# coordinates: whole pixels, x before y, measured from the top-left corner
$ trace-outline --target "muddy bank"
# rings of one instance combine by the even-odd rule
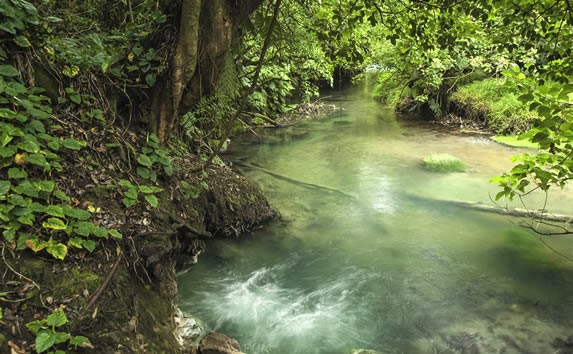
[[[59,330],[89,338],[92,347],[98,352],[106,353],[121,352],[177,353],[183,351],[175,337],[174,306],[177,295],[176,270],[177,265],[188,261],[207,246],[209,239],[216,237],[235,237],[274,217],[275,213],[256,185],[226,167],[213,166],[199,176],[194,170],[197,164],[189,162],[181,162],[183,168],[176,176],[161,182],[162,192],[159,196],[160,203],[156,210],[145,205],[130,209],[122,208],[120,195],[103,187],[85,188],[86,184],[79,186],[81,179],[76,179],[77,201],[102,209],[97,216],[105,224],[112,224],[125,235],[121,240],[106,240],[91,254],[82,250],[72,252],[63,262],[30,251],[16,252],[3,245],[0,266],[1,302],[4,317],[0,320],[0,352],[34,352],[34,336],[26,327],[26,323],[43,318],[59,308],[65,312],[70,322]],[[184,180],[190,185],[204,184],[199,193],[190,193],[181,187]],[[76,348],[80,352],[88,349]]]

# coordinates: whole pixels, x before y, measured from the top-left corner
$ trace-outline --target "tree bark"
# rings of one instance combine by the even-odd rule
[[[191,108],[204,95],[210,93],[217,83],[224,58],[229,52],[239,24],[262,4],[263,0],[182,0],[179,27],[175,50],[171,64],[171,75],[167,83],[157,85],[153,96],[153,115],[150,126],[151,130],[157,133],[161,141],[165,141],[173,129],[178,116]]]

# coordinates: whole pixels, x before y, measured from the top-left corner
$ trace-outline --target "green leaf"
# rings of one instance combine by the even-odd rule
[[[57,332],[55,333],[56,337],[55,344],[58,344],[63,343],[67,341],[72,338],[71,334],[70,334],[66,332]],[[53,354],[57,354],[57,351],[56,353]],[[61,352],[63,351],[58,351]]]
[[[129,181],[124,179],[120,179],[122,180],[119,180],[119,184],[120,186],[128,188],[133,186],[133,184]]]
[[[108,236],[108,230],[104,227],[95,226],[92,230],[93,235],[100,238],[107,238]]]
[[[115,238],[121,239],[123,237],[121,233],[118,231],[114,229],[110,229],[112,230],[109,230],[110,237],[111,236]]]
[[[50,165],[47,161],[44,155],[37,153],[29,155],[26,157],[26,161],[32,164],[37,165],[46,169],[50,169]]]
[[[57,259],[64,260],[64,259],[67,254],[68,250],[66,246],[64,244],[60,243],[55,243],[53,244],[49,244],[47,248],[46,249],[47,252]]]
[[[85,210],[77,208],[75,208],[69,205],[64,205],[63,207],[63,211],[66,216],[70,217],[83,221],[87,220],[91,217],[91,213]]]
[[[67,148],[72,150],[79,151],[81,148],[86,146],[85,142],[81,142],[75,139],[68,138],[70,139],[65,139],[63,142],[63,146]]]
[[[8,177],[11,179],[23,179],[28,177],[28,173],[23,169],[17,168],[10,168],[8,171]],[[0,195],[2,194],[1,191],[1,187],[0,188]],[[1,181],[0,180],[0,185],[1,185]]]
[[[21,141],[17,144],[17,148],[24,151],[35,154],[39,152],[40,150],[40,146],[36,139],[27,139],[23,138],[25,139]]]
[[[38,188],[33,184],[27,180],[21,182],[18,186],[13,188],[13,191],[19,194],[23,194],[27,196],[33,197],[37,197],[39,196],[38,192]]]
[[[14,38],[14,42],[17,43],[15,44],[21,47],[26,48],[30,47],[31,45],[30,41],[24,36],[18,36]]]
[[[40,191],[51,193],[54,189],[55,188],[55,184],[53,181],[49,181],[45,180],[47,181],[40,181],[36,183],[35,184]]]
[[[10,65],[0,65],[0,75],[7,77],[15,77],[19,75],[19,71],[17,69]]]
[[[161,188],[152,186],[139,186],[139,191],[142,193],[148,194],[161,192],[162,190]]]
[[[90,222],[80,221],[82,222],[77,222],[73,223],[75,233],[81,236],[88,237],[91,233],[92,229],[96,226],[92,223]]]
[[[34,334],[41,330],[45,328],[45,324],[46,320],[44,319],[42,320],[38,320],[26,323],[26,328],[30,330]]]
[[[156,80],[156,75],[151,73],[146,75],[145,80],[148,86],[151,87],[155,84]]]
[[[61,219],[55,218],[48,218],[47,220],[42,223],[42,225],[44,228],[56,230],[64,230],[66,229],[66,225]]]
[[[82,346],[88,343],[89,343],[89,339],[87,337],[81,336],[74,336],[71,340],[70,338],[69,344],[75,346]]]
[[[79,237],[73,237],[69,239],[67,244],[70,246],[77,248],[83,248],[83,241],[85,240]]]
[[[17,221],[22,224],[25,225],[33,226],[33,225],[35,221],[35,215],[33,214],[29,214],[27,215],[21,216],[17,218]]]
[[[149,156],[141,154],[141,155],[138,156],[137,160],[140,165],[147,167],[151,167],[153,164],[153,162]]]
[[[36,352],[40,353],[44,352],[49,349],[55,344],[55,340],[56,338],[53,332],[52,331],[42,330],[37,335],[35,340]]]
[[[96,242],[92,240],[83,240],[82,245],[87,251],[91,253],[95,250],[96,244]]]
[[[46,318],[46,324],[49,326],[55,327],[59,327],[67,323],[69,321],[68,320],[64,312],[60,310],[58,310],[51,314]]]
[[[2,180],[0,180],[0,196],[3,195],[7,194],[10,191],[11,187],[12,186],[10,181]]]
[[[70,99],[73,103],[78,104],[80,104],[82,99],[81,100],[81,95],[78,93],[74,93],[70,95]]]
[[[128,198],[137,200],[138,198],[138,193],[136,188],[135,187],[131,187],[133,188],[130,188],[126,191],[125,196]]]
[[[122,202],[126,208],[129,208],[134,205],[137,201],[136,199],[128,198],[127,197],[122,199]]]
[[[60,218],[65,218],[65,215],[61,206],[53,205],[48,205],[46,209],[46,213],[49,215]]]
[[[136,172],[139,177],[146,179],[150,179],[151,173],[153,171],[146,167],[142,167],[140,166],[136,168]]]
[[[54,195],[55,197],[65,202],[70,202],[71,199],[62,191],[59,190],[54,193]]]
[[[145,195],[145,200],[154,208],[156,208],[158,205],[158,200],[156,196],[151,194],[147,194],[149,195]]]

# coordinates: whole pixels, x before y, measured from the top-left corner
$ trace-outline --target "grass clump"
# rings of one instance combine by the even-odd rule
[[[511,147],[528,148],[534,148],[538,149],[540,144],[534,143],[527,139],[523,138],[519,136],[503,136],[497,135],[491,137],[492,140],[501,144],[506,145]]]
[[[464,172],[466,169],[466,165],[461,161],[457,158],[449,154],[438,153],[436,154],[432,154],[428,156],[423,159],[424,165],[425,168],[430,171],[446,173],[451,172]]]
[[[450,104],[458,114],[469,120],[485,122],[495,133],[505,135],[522,133],[528,130],[531,126],[533,122],[539,116],[534,112],[530,111],[529,108],[518,99],[519,94],[515,89],[504,86],[505,79],[501,78],[491,78],[478,81],[459,87],[457,91],[452,94]]]

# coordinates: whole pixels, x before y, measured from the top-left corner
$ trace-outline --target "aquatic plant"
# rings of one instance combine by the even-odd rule
[[[466,169],[466,165],[461,161],[457,158],[449,154],[441,153],[436,153],[428,156],[423,159],[424,165],[425,168],[431,171],[448,173],[449,172],[464,172]]]

